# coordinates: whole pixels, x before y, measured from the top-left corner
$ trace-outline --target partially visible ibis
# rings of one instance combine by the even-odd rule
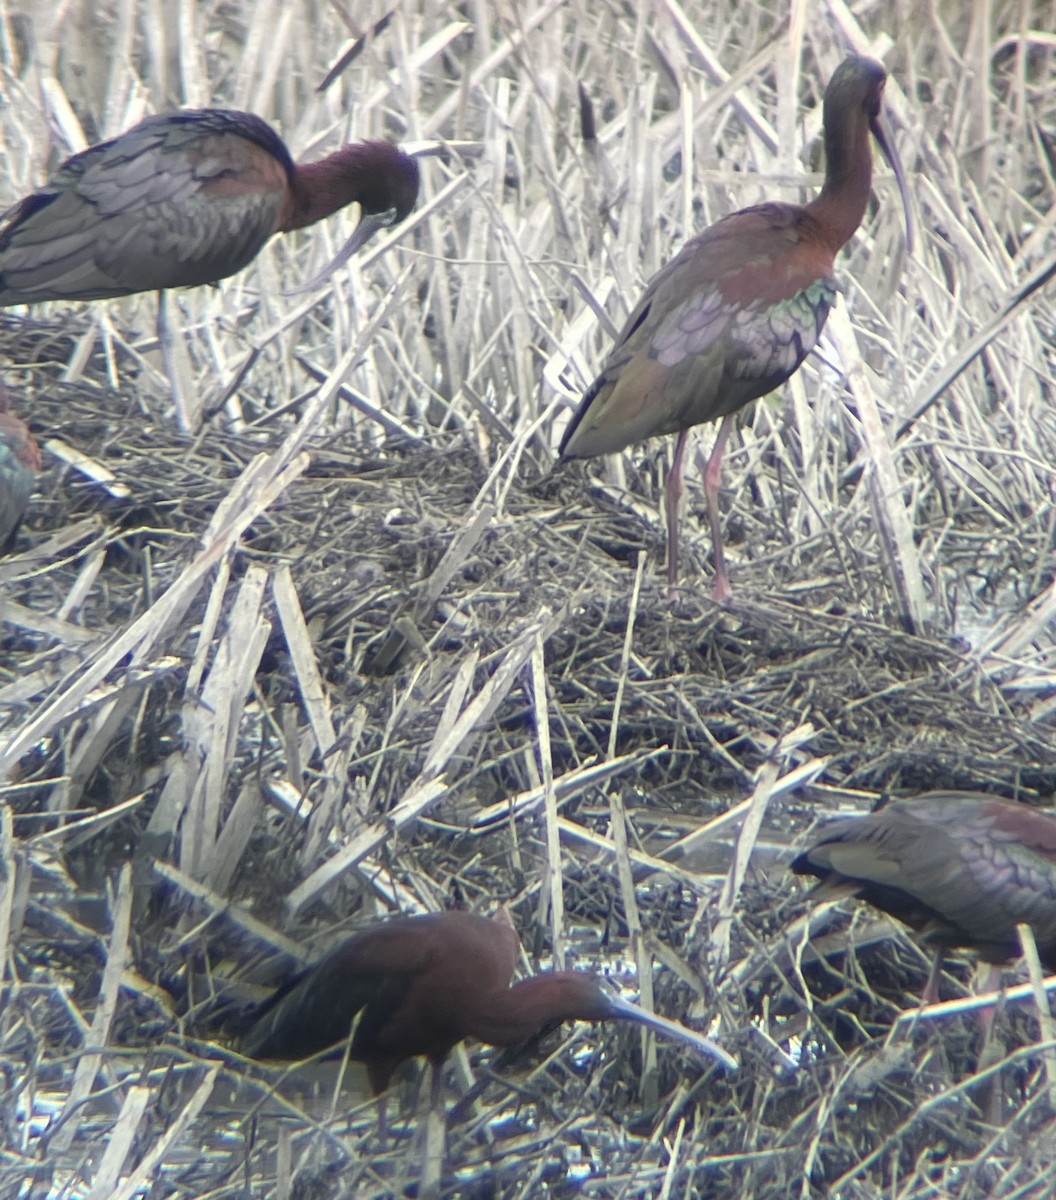
[[[330,269],[346,260],[379,229],[406,218],[416,202],[420,178],[416,161],[385,140],[348,144],[316,162],[295,163],[281,138],[264,120],[250,113],[212,108],[152,115],[124,133],[66,159],[44,186],[14,206],[0,232],[0,307],[49,300],[96,300],[149,291],[213,283],[246,267],[272,235],[306,227],[357,201],[362,211],[359,225]]]
[[[1043,965],[1056,972],[1056,815],[984,793],[934,792],[912,799],[896,800],[865,816],[839,819],[823,825],[816,840],[791,862],[793,872],[816,876],[820,882],[813,894],[817,898],[851,895],[861,898],[914,929],[935,950],[936,967],[925,995],[934,1000],[938,965],[945,953],[954,948],[969,948],[990,964],[1004,963],[1020,954],[1017,923],[1031,927]]]
[[[24,422],[11,411],[11,400],[6,388],[0,384],[0,552],[6,552],[13,544],[35,486],[36,477],[42,466],[40,449]]]
[[[434,1103],[438,1096],[440,1069],[449,1052],[463,1039],[473,1038],[494,1046],[512,1046],[568,1020],[628,1020],[681,1040],[732,1070],[737,1063],[710,1039],[623,1000],[598,977],[581,971],[545,972],[511,984],[519,948],[518,936],[508,924],[466,912],[455,912],[396,918],[365,928],[337,946],[316,965],[287,982],[249,1021],[238,1043],[241,1052],[252,1058],[297,1060],[348,1044],[351,1059],[365,1063],[373,1092],[383,1094],[395,1069],[408,1059],[424,1055],[433,1066]]]
[[[560,459],[610,454],[653,435],[679,434],[666,487],[668,576],[669,594],[678,578],[677,527],[682,465],[688,432],[693,425],[722,418],[703,478],[714,552],[716,599],[730,598],[718,502],[721,461],[736,411],[786,381],[815,346],[836,296],[834,257],[860,225],[870,196],[872,180],[871,134],[892,166],[901,192],[907,227],[907,246],[911,241],[910,209],[902,166],[880,116],[886,75],[880,63],[855,55],[839,65],[825,92],[823,113],[826,172],[822,192],[808,204],[766,203],[736,211],[689,240],[676,257],[654,276],[631,313],[599,375],[584,396],[560,443]]]

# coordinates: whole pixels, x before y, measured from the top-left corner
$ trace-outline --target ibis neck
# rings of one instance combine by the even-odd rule
[[[297,164],[289,187],[289,201],[275,232],[285,232],[309,226],[332,215],[358,198],[358,192],[350,186],[347,171],[343,169],[343,157],[340,151],[314,162]]]
[[[555,1026],[567,1020],[596,1020],[615,1015],[606,1004],[604,995],[594,977],[584,972],[565,971],[545,973],[531,977],[489,996],[473,1020],[472,1036],[490,1045],[503,1046],[515,1045],[536,1034],[546,1026]]]
[[[851,122],[825,130],[826,172],[825,183],[819,196],[805,207],[818,223],[827,243],[835,253],[849,240],[863,219],[871,190],[872,160],[869,125],[864,113],[857,113]]]

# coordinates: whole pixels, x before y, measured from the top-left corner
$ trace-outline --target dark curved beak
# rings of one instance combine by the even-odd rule
[[[377,233],[395,223],[397,216],[395,208],[391,208],[379,213],[364,213],[351,236],[333,259],[320,271],[305,283],[281,293],[286,297],[299,295],[318,289]]]
[[[870,128],[895,176],[899,188],[904,211],[906,227],[906,252],[912,254],[914,242],[913,226],[906,179],[901,161],[882,115],[878,115],[870,120]]]

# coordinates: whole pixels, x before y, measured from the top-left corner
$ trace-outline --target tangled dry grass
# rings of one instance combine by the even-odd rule
[[[1042,1197],[1052,1194],[1056,1160],[1051,1051],[1028,1004],[998,1018],[1005,1048],[980,1064],[974,1024],[959,1015],[909,1022],[926,964],[903,933],[858,911],[806,948],[807,899],[783,865],[819,812],[891,791],[962,787],[1045,801],[1055,792],[1053,300],[1033,293],[974,358],[971,344],[1052,256],[1056,63],[1047,4],[860,6],[560,2],[449,6],[408,0],[324,92],[315,90],[346,44],[385,14],[383,4],[340,5],[76,0],[52,7],[9,0],[0,8],[2,186],[14,201],[69,152],[173,104],[247,108],[274,122],[299,158],[355,137],[390,135],[429,154],[419,210],[318,295],[292,301],[280,294],[328,258],[347,231],[348,214],[273,245],[239,277],[176,296],[199,424],[179,433],[155,345],[153,298],[2,315],[3,374],[48,457],[17,553],[0,563],[3,651],[0,661],[0,940],[6,969],[0,1012],[0,1196],[385,1196],[418,1188],[413,1099],[404,1136],[381,1146],[370,1102],[293,1079],[282,1084],[203,1038],[202,1015],[227,981],[265,982],[380,912],[508,903],[526,945],[526,965],[606,963],[662,1012],[713,1027],[743,1064],[731,1077],[622,1028],[566,1030],[519,1060],[471,1049],[473,1092],[448,1119],[444,1196]],[[923,237],[907,261],[890,177],[840,264],[844,295],[820,349],[786,387],[745,416],[726,466],[724,499],[736,606],[711,603],[699,475],[691,470],[685,587],[674,610],[662,598],[659,444],[550,475],[557,433],[641,285],[695,228],[762,197],[796,200],[818,158],[819,96],[834,67],[851,49],[885,58],[889,99]],[[588,153],[577,131],[579,83],[599,112],[599,147]],[[963,995],[968,973],[955,965],[945,991]]]

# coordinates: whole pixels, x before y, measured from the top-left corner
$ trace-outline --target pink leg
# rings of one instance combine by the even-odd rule
[[[385,1092],[376,1097],[378,1113],[377,1134],[379,1149],[385,1149],[387,1141],[388,1131],[387,1108],[387,1097]]]
[[[977,1019],[980,1035],[976,1070],[982,1071],[991,1066],[1002,1057],[1006,1050],[994,1029],[997,1012],[997,1004],[978,1011]],[[1001,1123],[1004,1106],[1004,1093],[1002,1075],[998,1073],[989,1078],[982,1095],[983,1109],[990,1124],[997,1126]],[[998,967],[988,964],[985,968],[980,964],[976,968],[973,990],[979,993],[993,991],[1001,984],[1001,972]]]
[[[733,414],[728,414],[722,420],[706,465],[703,480],[709,520],[713,543],[713,554],[715,567],[714,594],[716,600],[721,603],[730,601],[732,594],[728,583],[718,502],[718,496],[721,479],[721,463],[733,421]]]
[[[446,1135],[446,1125],[442,1105],[443,1095],[441,1071],[443,1064],[433,1061],[430,1068],[432,1077],[430,1097],[430,1108],[425,1120],[423,1134],[423,1155],[421,1179],[418,1195],[422,1200],[437,1200],[440,1194]]]
[[[988,963],[985,969],[981,966],[977,968],[975,992],[987,992],[996,990],[999,986],[1001,981],[1001,973],[998,967]],[[984,1053],[990,1041],[996,1016],[996,1006],[992,1005],[986,1008],[979,1010],[977,1018],[980,1034],[980,1055]]]
[[[666,482],[668,579],[668,599],[673,601],[678,572],[678,518],[681,495],[681,478],[682,464],[689,428],[679,433],[670,470]]]
[[[940,946],[934,952],[932,964],[922,997],[922,1002],[925,1006],[939,1003],[939,979],[940,979],[944,948]]]

